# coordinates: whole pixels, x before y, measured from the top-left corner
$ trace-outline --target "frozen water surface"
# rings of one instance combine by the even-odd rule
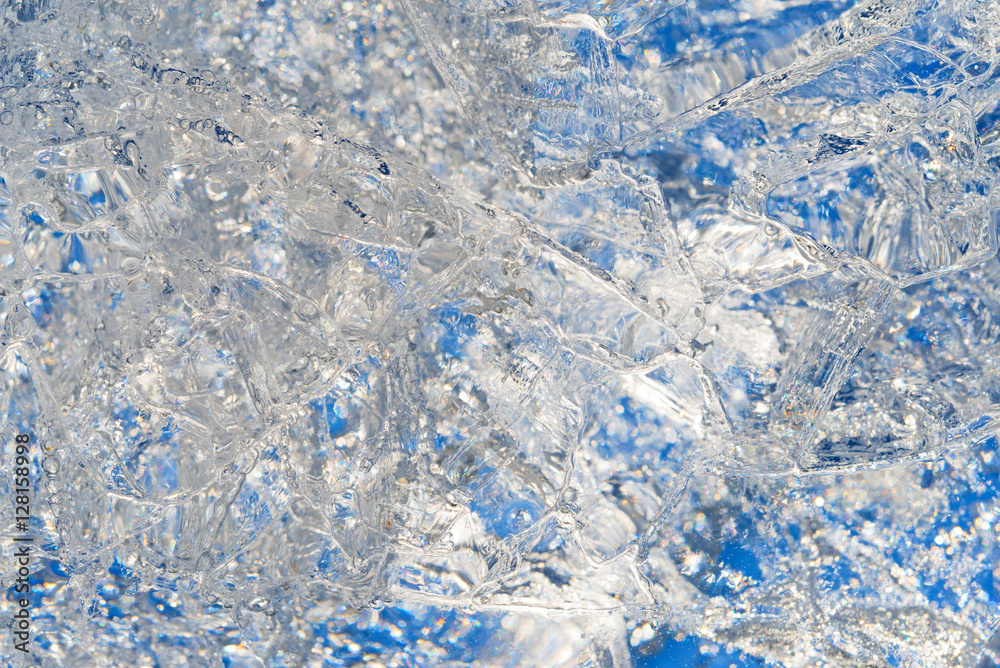
[[[154,3],[147,0],[5,0],[0,7],[0,463],[4,666],[460,666],[993,668],[1000,663],[1000,457],[1000,265],[996,256],[1000,174],[1000,4],[995,0],[740,0],[392,0]],[[31,434],[31,653],[17,651],[10,626],[17,606],[15,434]]]

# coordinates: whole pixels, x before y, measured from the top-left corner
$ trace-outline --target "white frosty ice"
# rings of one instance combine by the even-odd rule
[[[5,634],[1,656],[13,665],[94,666],[185,665],[635,665],[664,650],[803,666],[993,667],[999,661],[997,559],[1000,269],[996,257],[1000,6],[993,0],[933,3],[609,2],[205,2],[195,5],[19,0],[0,6],[0,391],[3,489],[12,494],[13,433],[34,437],[34,655],[21,657]],[[17,572],[3,559],[0,580],[9,589]],[[13,504],[2,503],[0,521],[13,524]]]

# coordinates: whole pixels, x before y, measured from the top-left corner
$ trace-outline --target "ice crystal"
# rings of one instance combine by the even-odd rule
[[[4,628],[16,610],[15,434],[31,435],[31,652],[17,650],[11,628],[0,643],[4,665],[21,666],[715,666],[991,668],[1000,664],[1000,458],[1000,262],[997,257],[1000,168],[1000,4],[995,0],[805,2],[497,0],[201,1],[8,0],[0,6],[0,367]]]

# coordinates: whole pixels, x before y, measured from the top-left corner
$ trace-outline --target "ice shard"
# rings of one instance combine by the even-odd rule
[[[995,0],[812,2],[497,0],[208,0],[198,3],[13,0],[0,4],[0,262],[0,657],[4,666],[714,666],[989,668],[1000,665],[1000,459],[1000,266],[996,256],[1000,177],[1000,7]]]

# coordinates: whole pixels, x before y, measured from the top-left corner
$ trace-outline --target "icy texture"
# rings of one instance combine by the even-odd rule
[[[208,0],[198,4],[10,0],[0,10],[0,356],[4,499],[12,499],[13,433],[33,434],[34,655],[22,657],[5,631],[1,655],[10,666],[656,665],[992,668],[1000,663],[1000,458],[1000,276],[996,232],[1000,202],[1000,5],[995,0],[812,2],[366,1],[334,3]],[[15,561],[2,559],[0,617],[14,610]],[[4,555],[12,551],[13,502],[0,503]]]

